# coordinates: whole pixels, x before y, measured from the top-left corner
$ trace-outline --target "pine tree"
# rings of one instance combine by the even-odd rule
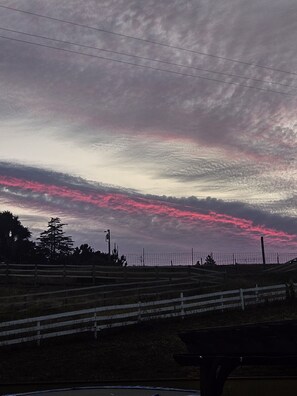
[[[63,226],[67,224],[62,224],[60,218],[56,217],[58,218],[53,218],[48,222],[48,226],[47,230],[43,231],[37,239],[39,240],[38,246],[40,250],[47,260],[52,261],[56,261],[62,258],[69,256],[72,250],[73,242],[71,236],[66,236],[63,230]]]
[[[208,266],[212,266],[216,265],[216,262],[213,257],[213,254],[212,253],[210,254],[206,257],[204,265]]]

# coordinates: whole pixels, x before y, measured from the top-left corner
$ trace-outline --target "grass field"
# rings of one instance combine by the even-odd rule
[[[49,314],[60,312],[82,309],[92,308],[97,306],[150,301],[158,299],[173,298],[179,297],[181,291],[186,296],[218,291],[228,290],[285,283],[292,279],[297,279],[297,272],[294,268],[289,271],[275,271],[278,266],[248,265],[238,265],[234,266],[217,266],[208,272],[206,268],[182,267],[164,267],[154,268],[142,267],[125,269],[125,277],[119,281],[117,277],[108,279],[107,283],[99,277],[94,284],[91,279],[87,284],[84,280],[70,278],[71,282],[65,284],[59,278],[56,282],[49,278],[43,279],[36,283],[34,278],[20,278],[12,276],[8,279],[0,278],[1,283],[0,292],[0,317],[2,321]],[[157,276],[152,278],[152,274]]]
[[[0,374],[1,382],[3,386],[8,383],[72,382],[129,381],[140,381],[155,379],[170,378],[174,379],[179,378],[197,379],[199,374],[197,369],[180,367],[173,359],[173,354],[185,352],[185,347],[178,337],[179,333],[187,330],[226,325],[297,318],[297,304],[287,304],[283,303],[272,306],[264,306],[243,311],[228,312],[189,318],[182,320],[168,320],[148,323],[102,333],[96,342],[90,336],[74,337],[45,342],[38,347],[35,344],[1,349]],[[234,375],[276,375],[297,375],[297,369],[288,370],[276,368],[270,369],[264,368],[250,369],[237,370]]]
[[[229,325],[288,319],[297,319],[297,301],[290,304],[286,302],[255,307],[249,307],[244,311],[236,311],[208,314],[182,319],[174,319],[151,322],[125,328],[103,332],[98,337],[96,341],[89,335],[56,339],[44,342],[39,347],[34,344],[29,344],[1,349],[0,376],[2,387],[6,384],[13,383],[16,390],[17,384],[28,383],[32,384],[46,382],[56,383],[61,382],[74,383],[78,381],[84,383],[95,383],[105,381],[139,383],[164,379],[175,380],[179,378],[185,378],[196,381],[199,376],[199,369],[180,367],[173,359],[173,354],[185,352],[185,347],[178,337],[179,333],[187,330]],[[276,283],[280,283],[289,279],[297,280],[295,273],[285,274],[270,274],[266,276],[261,272],[256,273],[252,269],[245,268],[241,270],[232,269],[220,286],[223,289]],[[297,375],[297,368],[286,369],[277,367],[272,369],[258,367],[252,368],[238,369],[232,374],[236,376],[273,375]],[[14,284],[2,288],[2,295],[6,292],[18,294],[28,290],[28,286]],[[40,286],[36,289],[31,287],[30,292],[41,291]]]

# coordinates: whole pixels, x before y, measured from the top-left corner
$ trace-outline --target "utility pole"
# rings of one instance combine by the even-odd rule
[[[104,232],[106,232],[106,239],[105,237],[107,244],[108,242],[108,255],[110,260],[111,254],[111,236],[110,229],[108,229]]]
[[[264,243],[264,239],[262,235],[261,239],[261,243],[262,255],[263,265],[267,264],[266,263],[265,254]]]

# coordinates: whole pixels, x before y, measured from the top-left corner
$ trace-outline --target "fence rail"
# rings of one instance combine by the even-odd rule
[[[0,323],[0,346],[19,344],[27,342],[34,341],[39,345],[41,341],[50,338],[88,332],[93,333],[95,340],[101,330],[111,328],[130,325],[149,320],[177,317],[184,317],[190,315],[197,315],[201,313],[215,311],[223,311],[233,309],[240,309],[244,310],[246,306],[258,304],[265,302],[279,301],[286,299],[286,285],[278,285],[235,290],[191,296],[186,296],[181,292],[179,297],[155,301],[106,306],[102,306],[94,308],[36,317],[4,322]]]
[[[73,282],[79,280],[95,284],[99,283],[128,282],[133,282],[163,280],[167,280],[171,281],[175,279],[184,280],[198,276],[200,280],[203,280],[209,283],[217,283],[223,280],[224,272],[193,266],[169,266],[161,267],[157,266],[137,267],[106,266],[88,265],[82,265],[78,266],[70,265],[26,264],[0,264],[0,281],[8,282],[17,279],[25,281],[33,281],[34,283],[56,281],[60,279],[61,282]]]
[[[157,299],[173,297],[183,290],[187,290],[187,293],[192,295],[201,293],[204,288],[199,282],[189,281],[155,281],[151,282],[124,283],[112,285],[104,285],[62,290],[58,291],[15,295],[0,297],[0,315],[6,319],[15,318],[16,311],[19,316],[28,316],[29,312],[36,315],[40,312],[47,313],[52,313],[63,310],[72,309],[82,309],[85,307],[104,305],[104,306],[119,303],[123,300],[124,295],[126,300],[130,302],[155,300]]]
[[[184,290],[189,294],[193,295],[201,293],[206,289],[218,287],[224,282],[225,272],[216,271],[193,267],[151,267],[147,268],[137,267],[126,268],[122,267],[97,267],[95,274],[90,266],[81,269],[78,274],[72,271],[72,267],[67,267],[66,276],[62,266],[51,266],[43,271],[43,266],[38,266],[34,272],[22,265],[11,265],[8,275],[3,275],[2,282],[12,284],[16,282],[40,284],[53,284],[56,288],[62,285],[63,290],[59,290],[37,293],[21,294],[0,296],[0,318],[14,319],[16,314],[20,316],[47,314],[64,311],[68,309],[80,309],[102,305],[108,305],[120,303],[124,295],[127,302],[147,301],[173,297]],[[79,277],[83,271],[83,278]],[[17,268],[17,273],[13,270]],[[49,269],[49,273],[44,274]]]

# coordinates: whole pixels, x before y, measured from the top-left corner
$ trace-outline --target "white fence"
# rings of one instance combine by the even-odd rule
[[[235,290],[192,296],[185,296],[182,292],[178,298],[162,300],[150,302],[141,302],[133,304],[127,304],[107,306],[37,317],[5,322],[0,323],[0,346],[10,345],[33,341],[37,341],[38,346],[43,339],[76,334],[86,332],[92,332],[95,339],[101,330],[111,328],[130,325],[145,321],[165,318],[180,317],[214,311],[221,311],[239,308],[243,310],[249,305],[282,300],[286,299],[286,284]]]

